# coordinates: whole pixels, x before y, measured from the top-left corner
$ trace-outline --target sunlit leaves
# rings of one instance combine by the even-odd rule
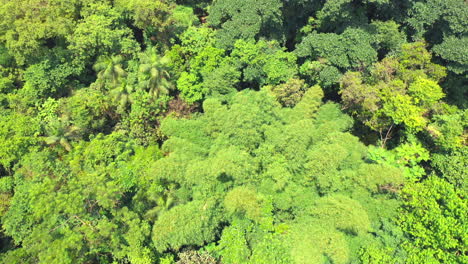
[[[404,247],[412,254],[408,259],[408,263],[418,263],[424,260],[428,260],[437,263],[463,262],[466,261],[466,256],[460,253],[466,250],[466,231],[468,220],[466,216],[467,204],[461,193],[454,189],[452,185],[437,177],[432,176],[421,184],[409,185],[404,191],[405,202],[402,213],[400,216],[400,224],[408,237],[411,238]]]
[[[178,206],[162,214],[153,227],[152,238],[156,248],[161,251],[164,251],[168,249],[173,249],[177,250],[186,245],[200,246],[207,242],[211,241],[216,235],[215,229],[218,223],[219,219],[213,207],[212,202],[208,201],[194,201],[184,205]]]
[[[445,75],[444,68],[430,62],[431,56],[424,48],[423,43],[413,43],[411,44],[403,44],[401,54],[396,57],[389,57],[376,64],[371,74],[372,78],[368,79],[359,72],[349,72],[344,75],[341,81],[341,93],[345,106],[365,124],[376,131],[388,130],[394,124],[403,125],[411,132],[420,131],[427,126],[429,121],[427,117],[431,110],[435,109],[445,95],[437,82]]]

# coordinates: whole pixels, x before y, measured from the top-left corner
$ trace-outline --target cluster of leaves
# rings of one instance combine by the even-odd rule
[[[326,1],[284,0],[112,0],[0,0],[0,263],[88,263],[171,264],[370,263],[467,263],[467,186],[468,149],[467,50],[468,6],[464,0],[330,0]]]
[[[444,67],[431,63],[431,56],[425,49],[423,43],[417,42],[410,44],[404,44],[401,53],[396,57],[387,57],[375,65],[368,78],[359,72],[347,72],[341,80],[341,93],[344,106],[357,115],[359,119],[371,128],[378,131],[394,125],[401,125],[411,132],[419,131],[426,127],[429,121],[427,117],[430,113],[444,113],[445,108],[441,100],[445,95],[438,83],[445,75]]]

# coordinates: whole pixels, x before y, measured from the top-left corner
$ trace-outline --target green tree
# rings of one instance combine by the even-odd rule
[[[304,94],[307,89],[304,81],[299,79],[289,79],[286,83],[275,86],[269,88],[273,94],[277,97],[278,101],[284,106],[288,107],[292,107],[296,105],[300,100]]]
[[[377,59],[377,53],[373,46],[374,42],[373,36],[364,30],[349,28],[341,34],[329,33],[320,33],[314,32],[304,38],[300,44],[296,47],[295,53],[300,57],[312,58],[314,60],[321,58],[328,60],[332,65],[342,70],[357,69],[362,69],[374,63]]]
[[[167,66],[169,62],[166,57],[160,57],[157,53],[156,48],[149,48],[146,52],[142,54],[140,61],[140,68],[139,70],[141,75],[139,76],[140,86],[147,91],[153,97],[157,99],[161,96],[168,95],[173,88]]]
[[[361,72],[349,72],[344,75],[341,81],[341,88],[340,93],[346,108],[366,125],[381,133],[381,141],[386,141],[385,133],[395,125],[403,125],[409,132],[417,132],[427,127],[428,121],[428,113],[438,111],[443,113],[443,103],[439,100],[445,96],[438,83],[445,74],[444,67],[430,62],[431,54],[425,49],[423,43],[418,42],[410,44],[403,44],[401,53],[396,57],[388,57],[375,64],[368,82]]]
[[[457,74],[465,74],[468,68],[468,56],[466,55],[468,52],[468,36],[463,36],[459,38],[452,36],[445,38],[443,42],[433,47],[433,52],[448,62],[447,65],[447,69]]]
[[[129,132],[129,135],[136,140],[140,144],[145,145],[150,145],[161,140],[162,136],[159,127],[163,113],[167,110],[168,102],[170,98],[166,96],[163,96],[158,99],[156,99],[148,93],[144,91],[135,91],[130,95],[132,101],[127,114],[123,115],[121,123],[122,128]]]
[[[87,5],[81,12],[83,19],[76,26],[72,34],[67,35],[68,48],[75,58],[74,63],[79,67],[85,67],[88,63],[92,63],[92,59],[99,56],[107,56],[113,54],[118,54],[134,56],[140,49],[138,44],[135,40],[132,31],[124,25],[120,15],[114,8],[105,3]]]
[[[460,0],[337,0],[319,1],[297,0],[218,0],[214,1],[172,0],[0,0],[0,263],[59,263],[198,264],[391,263],[467,263],[466,191],[467,143],[466,60],[467,4]]]
[[[206,210],[222,209],[223,222],[232,224],[221,231],[221,239],[213,250],[225,263],[267,263],[271,262],[291,263],[289,256],[304,251],[311,254],[311,249],[299,247],[300,237],[293,244],[282,232],[288,233],[288,226],[302,226],[311,223],[311,228],[330,224],[330,228],[323,232],[323,238],[333,234],[339,246],[321,250],[316,256],[323,256],[316,261],[325,261],[325,254],[342,250],[352,253],[337,253],[336,262],[357,259],[357,249],[373,238],[369,235],[371,219],[383,217],[379,211],[374,214],[367,215],[368,206],[374,208],[392,203],[391,186],[397,187],[403,182],[402,171],[389,165],[369,164],[365,162],[367,150],[356,138],[345,132],[352,124],[350,118],[343,115],[336,104],[322,104],[323,93],[319,87],[312,87],[306,91],[301,101],[291,108],[282,108],[273,95],[267,89],[258,92],[242,91],[231,96],[207,98],[203,103],[204,114],[192,119],[166,119],[162,124],[162,131],[168,138],[161,149],[168,155],[154,164],[153,170],[157,181],[175,183],[175,192],[180,201],[187,200],[192,202],[173,206],[164,214],[164,223],[157,227],[164,236],[159,238],[154,230],[153,240],[164,249],[193,245],[203,246],[212,242],[214,238],[204,239],[205,235],[198,235],[196,241],[191,238],[209,227],[200,226],[196,232],[186,230],[187,223],[176,227],[169,220],[172,211],[183,224],[190,204],[197,202],[203,204],[214,202],[213,208],[209,203]],[[323,203],[310,203],[322,195],[334,196],[338,192],[338,198],[332,203],[340,217],[331,212],[327,217],[326,211],[330,206],[325,198]],[[372,199],[372,194],[385,196],[382,200]],[[219,226],[214,223],[209,228],[218,230]],[[190,215],[206,214],[203,210]],[[360,200],[350,198],[351,194]],[[354,241],[348,244],[347,239]]]
[[[405,19],[411,29],[415,31],[414,39],[420,39],[424,36],[426,39],[434,44],[442,40],[441,36],[445,36],[449,37],[454,36],[460,36],[466,32],[467,23],[466,19],[468,15],[468,7],[462,2],[454,0],[445,1],[437,0],[430,0],[428,1],[415,1],[411,3],[411,7],[408,11],[408,14]]]
[[[70,126],[67,121],[61,120],[54,120],[55,122],[49,123],[46,132],[47,136],[44,138],[44,142],[49,145],[60,145],[67,151],[71,151],[72,148],[71,141],[73,139],[79,138],[79,128],[75,126]]]
[[[468,160],[465,158],[468,153],[468,147],[465,146],[450,152],[435,153],[432,157],[431,162],[434,167],[445,179],[456,187],[460,189],[465,192],[468,190],[468,186],[466,178],[468,177],[468,173],[465,168],[468,164]]]
[[[4,255],[2,261],[13,263],[37,261],[41,263],[67,263],[127,261],[131,263],[153,263],[156,258],[153,248],[147,245],[151,229],[149,223],[137,213],[131,210],[131,198],[140,179],[144,174],[144,165],[138,160],[132,160],[132,155],[142,156],[141,149],[136,149],[132,142],[127,140],[125,134],[114,133],[107,136],[98,135],[89,142],[82,141],[76,144],[75,148],[59,159],[56,153],[47,150],[35,152],[23,157],[21,164],[15,175],[15,192],[8,211],[2,219],[2,224],[6,231],[21,247]]]
[[[209,201],[194,201],[192,202],[178,206],[168,211],[163,213],[155,223],[153,227],[153,242],[158,250],[163,251],[170,249],[178,250],[185,245],[201,246],[206,242],[212,241],[216,234],[216,228],[219,223],[220,217],[212,207]]]
[[[142,30],[147,37],[159,44],[168,45],[169,43],[172,26],[176,21],[172,15],[176,6],[170,1],[164,1],[160,0],[156,1],[140,0],[134,0],[126,1],[118,0],[114,2],[115,8],[121,12],[127,17],[131,18],[133,25]]]
[[[59,97],[68,94],[71,89],[73,82],[70,81],[77,73],[73,66],[68,63],[57,63],[55,58],[51,58],[51,60],[46,60],[28,67],[24,73],[24,85],[20,93],[24,96],[37,100],[49,97]]]
[[[290,79],[295,77],[297,73],[296,57],[294,53],[287,52],[285,49],[280,47],[276,41],[268,41],[261,40],[257,42],[249,41],[239,40],[234,43],[234,48],[231,54],[234,64],[243,74],[243,81],[251,87],[261,87],[265,85],[276,85],[287,82]]]
[[[232,49],[236,40],[241,39],[249,41],[254,40],[258,40],[262,37],[269,39],[275,39],[279,41],[284,41],[284,36],[283,23],[281,14],[282,2],[278,0],[263,0],[259,1],[247,0],[239,2],[235,2],[227,0],[215,1],[210,10],[210,14],[208,18],[208,23],[213,26],[220,29],[217,32],[217,38],[219,46],[226,49]]]
[[[60,45],[73,31],[79,17],[79,11],[80,1],[75,0],[66,2],[51,0],[45,1],[18,1],[12,2],[7,0],[3,0],[0,5],[0,41],[4,43],[19,65],[40,62],[48,52],[48,48],[45,44],[48,42],[54,45]]]
[[[352,28],[367,23],[368,19],[365,14],[365,8],[362,7],[366,4],[359,2],[354,2],[350,0],[332,0],[330,1],[326,1],[321,8],[316,14],[317,19],[317,23],[321,30],[326,31],[332,31],[334,30],[340,32],[344,31],[348,27]]]
[[[29,116],[11,111],[2,111],[0,118],[0,136],[1,140],[0,147],[0,164],[7,173],[12,173],[12,167],[20,160],[22,156],[27,154],[30,148],[37,144],[39,140],[38,136],[40,129],[38,122],[33,118]]]
[[[467,218],[465,213],[467,209],[467,203],[463,198],[463,194],[455,189],[451,184],[435,176],[432,176],[423,182],[410,185],[405,188],[402,194],[405,201],[399,218],[399,222],[409,240],[403,246],[409,253],[407,263],[419,263],[423,262],[438,263],[462,263],[467,261],[466,256],[461,252],[466,251],[467,245],[466,238]]]
[[[186,56],[192,57],[186,63],[188,69],[180,74],[177,84],[177,88],[181,93],[182,98],[188,102],[193,103],[202,100],[205,96],[213,94],[225,94],[233,91],[240,78],[240,73],[225,56],[225,50],[217,48],[212,46],[212,31],[202,28],[194,32],[189,29],[184,36],[182,49]],[[198,32],[201,34],[197,36],[191,35]]]
[[[122,80],[127,74],[123,68],[123,64],[124,60],[122,56],[116,55],[118,56],[105,56],[99,57],[95,64],[94,64],[93,68],[97,73],[97,86],[102,88],[105,87],[109,89],[117,88],[121,84]]]
[[[85,88],[75,91],[72,96],[56,100],[51,98],[45,101],[39,108],[39,112],[36,119],[42,124],[46,137],[46,141],[52,144],[63,142],[63,147],[70,148],[70,142],[79,140],[95,133],[106,130],[111,122],[110,118],[116,116],[111,106],[109,98],[101,91],[91,88]]]

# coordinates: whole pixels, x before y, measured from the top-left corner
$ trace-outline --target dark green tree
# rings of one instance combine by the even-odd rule
[[[249,40],[258,40],[262,37],[269,39],[275,39],[279,41],[284,41],[284,33],[282,15],[281,10],[283,6],[282,1],[276,0],[262,0],[258,1],[250,0],[245,0],[237,2],[227,0],[215,1],[210,10],[210,14],[208,18],[208,23],[213,26],[219,29],[217,35],[218,45],[223,48],[232,49],[235,41],[239,39]]]

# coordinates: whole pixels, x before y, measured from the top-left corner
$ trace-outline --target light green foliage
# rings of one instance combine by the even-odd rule
[[[187,6],[179,5],[174,8],[172,16],[173,18],[181,29],[185,29],[191,26],[194,26],[199,24],[198,18],[197,17],[194,13],[194,12],[193,8]]]
[[[261,87],[265,85],[276,85],[287,82],[290,79],[295,77],[297,73],[296,58],[293,53],[286,52],[275,42],[260,41],[256,43],[252,41],[237,40],[229,57],[225,55],[225,50],[219,48],[213,47],[213,36],[211,31],[200,27],[199,31],[189,28],[182,36],[182,53],[186,56],[192,55],[192,59],[187,61],[188,71],[181,73],[177,83],[177,87],[185,101],[191,103],[199,101],[209,95],[216,96],[233,93],[239,86],[248,85],[254,87]],[[194,35],[197,31],[199,35]]]
[[[394,149],[394,151],[396,154],[397,159],[399,159],[401,163],[407,165],[414,166],[422,161],[426,161],[429,160],[429,153],[420,143],[416,142],[411,142],[410,140],[410,143],[401,144],[401,145]]]
[[[310,209],[310,211],[306,211],[306,213],[317,219],[327,225],[331,225],[338,230],[350,234],[359,235],[371,230],[370,221],[364,208],[356,201],[344,196],[336,195],[331,196],[325,196],[316,202],[316,206]]]
[[[466,130],[468,126],[468,110],[460,110],[456,112],[451,114],[439,115],[434,116],[433,121],[427,128],[428,133],[431,135],[436,145],[444,149],[449,150],[459,148],[466,144],[467,137]]]
[[[22,65],[28,62],[35,62],[47,53],[47,47],[44,45],[46,41],[59,41],[65,39],[73,30],[78,18],[78,6],[80,1],[73,0],[65,2],[58,0],[41,1],[37,0],[31,1],[14,1],[2,0],[0,3],[0,41],[6,44],[9,51],[15,58],[16,62]]]
[[[238,213],[243,214],[250,219],[255,220],[261,217],[261,200],[258,196],[255,191],[246,187],[237,187],[230,191],[226,196],[224,201],[224,205],[226,209],[229,213]]]
[[[200,84],[197,84],[198,80],[197,76],[196,75],[184,72],[183,72],[177,82],[177,87],[178,89],[181,93],[185,101],[189,102],[195,102],[201,100],[203,97],[202,88]]]
[[[214,42],[214,38],[215,32],[214,30],[208,27],[190,27],[179,36],[181,40],[184,53],[189,57],[193,56],[201,52],[204,48],[209,46],[213,46]]]
[[[404,175],[408,180],[412,181],[416,181],[420,179],[426,174],[423,168],[419,164],[424,161],[428,161],[430,157],[429,151],[423,147],[420,143],[411,138],[410,138],[407,143],[403,143],[396,148],[391,151],[385,151],[381,148],[371,148],[371,151],[369,153],[369,158],[378,164],[383,164],[390,165],[394,167],[398,167],[403,169]]]
[[[285,236],[281,235],[281,226],[289,224],[287,215],[307,215],[330,225],[331,231],[323,236],[330,234],[336,237],[339,246],[324,246],[318,255],[333,251],[342,262],[352,258],[347,254],[338,253],[338,248],[349,250],[346,238],[364,235],[370,231],[370,221],[363,206],[349,197],[349,193],[359,193],[371,200],[369,193],[382,193],[380,186],[402,183],[400,170],[378,165],[372,166],[364,162],[367,149],[348,133],[342,133],[352,125],[348,117],[344,116],[334,104],[321,105],[323,93],[318,86],[308,89],[303,98],[294,108],[282,108],[268,91],[252,92],[246,91],[238,93],[228,100],[226,105],[219,99],[211,98],[204,101],[204,115],[192,120],[164,120],[162,130],[169,138],[162,147],[169,155],[155,163],[154,172],[161,181],[171,181],[191,190],[190,195],[195,201],[206,202],[218,196],[226,210],[225,218],[235,224],[223,230],[218,252],[226,263],[267,263],[271,261],[281,263],[290,263],[287,252],[295,252],[302,243],[296,242],[290,247]],[[210,242],[203,233],[207,226],[198,227],[198,240],[193,240],[191,232],[185,230],[185,224],[172,228],[171,238],[164,238],[165,242],[158,240],[156,231],[152,234],[159,247],[166,248]],[[316,188],[322,193],[344,193],[336,198],[321,200],[315,204],[304,202],[317,195]],[[167,215],[175,214],[184,221],[183,210],[187,210],[190,204],[177,205],[168,211]],[[238,219],[252,222],[246,226],[238,226]],[[187,234],[185,238],[172,232]],[[164,230],[161,223],[157,230]],[[275,254],[280,250],[285,254]],[[165,216],[164,223],[169,224]],[[190,214],[196,215],[205,211]]]
[[[178,206],[168,211],[163,213],[155,223],[153,227],[152,235],[153,243],[158,250],[163,251],[170,249],[178,250],[183,246],[191,245],[196,246],[202,246],[205,242],[212,241],[216,234],[215,229],[219,223],[219,216],[216,215],[216,211],[210,201],[194,201],[192,202]]]
[[[222,234],[218,247],[219,252],[222,256],[221,258],[223,262],[228,264],[241,263],[247,263],[249,257],[251,253],[246,238],[246,232],[249,232],[252,227],[250,223],[246,222],[239,222],[235,223],[231,226],[224,228]]]
[[[427,122],[423,117],[424,109],[414,105],[411,97],[407,95],[392,95],[391,92],[393,90],[401,90],[402,87],[398,81],[395,86],[385,87],[383,92],[385,93],[385,101],[382,110],[382,114],[384,114],[391,118],[392,121],[396,124],[404,124],[409,130],[416,131],[426,126]]]
[[[431,62],[432,54],[427,50],[424,42],[419,41],[419,42],[410,43],[406,43],[401,46],[401,50],[398,56],[401,66],[399,74],[404,81],[413,81],[421,76],[421,75],[427,78],[432,80],[439,81],[447,75],[445,67]],[[380,69],[385,71],[385,68]],[[384,72],[380,72],[381,75]]]
[[[284,245],[283,238],[283,234],[276,233],[258,232],[253,235],[257,238],[255,243],[253,243],[253,250],[252,255],[248,263],[251,264],[257,263],[262,264],[274,263],[283,264],[291,263],[291,258],[287,246]]]
[[[198,28],[190,27],[181,36],[182,45],[180,48],[179,66],[187,67],[187,71],[182,71],[177,81],[177,88],[181,93],[182,98],[186,101],[190,103],[202,100],[205,96],[210,95],[226,94],[234,91],[240,77],[240,72],[225,58],[225,50],[213,47],[214,37],[214,31],[205,27]],[[191,58],[186,60],[182,57]]]
[[[304,81],[299,79],[289,79],[286,83],[270,87],[268,87],[282,105],[288,107],[292,107],[296,105],[300,100],[304,94],[307,89]]]
[[[360,164],[355,162],[366,155],[366,149],[357,140],[353,139],[348,135],[342,134],[333,134],[325,138],[324,142],[318,146],[315,150],[309,152],[309,157],[312,161],[305,165],[309,170],[309,177],[316,183],[318,191],[323,194],[333,193],[338,191],[357,192],[369,192],[376,193],[380,191],[382,186],[391,185],[397,185],[403,182],[402,175],[399,170],[392,168],[393,164],[385,164],[379,166],[368,164]],[[343,146],[342,142],[349,142]]]
[[[219,244],[216,249],[221,256],[222,262],[227,264],[244,263],[254,264],[255,263],[277,263],[282,264],[291,263],[290,255],[287,247],[283,241],[284,239],[282,234],[278,232],[272,233],[266,231],[255,227],[252,222],[235,220],[232,225],[224,229]]]
[[[225,0],[215,1],[210,10],[210,14],[208,18],[208,23],[213,26],[219,28],[216,38],[220,47],[227,49],[232,49],[235,42],[240,39],[249,41],[258,40],[262,37],[269,39],[283,40],[283,22],[281,19],[281,9],[283,5],[281,1],[277,0],[247,0],[236,2]]]
[[[366,210],[359,202],[342,195],[335,195],[337,194],[323,197],[317,200],[305,211],[305,215],[298,219],[289,232],[289,238],[293,246],[292,255],[296,263],[326,263],[331,260],[334,263],[350,263],[355,256],[352,251],[355,241],[363,240],[357,243],[363,243],[363,241],[371,242],[366,233],[372,229],[370,219]]]
[[[219,71],[221,65],[224,58],[224,50],[208,46],[200,51],[190,62],[190,72],[183,72],[177,82],[177,87],[181,92],[182,98],[190,103],[201,100],[206,95],[212,92],[204,87],[203,79],[215,71]],[[213,87],[218,89],[223,88],[221,87]],[[229,85],[234,85],[231,81]]]
[[[0,0],[0,263],[72,264],[76,263],[129,264],[235,264],[468,263],[466,202],[467,132],[466,90],[468,5],[463,0],[333,0],[321,1],[299,0]]]
[[[349,72],[344,75],[341,81],[341,93],[345,106],[366,125],[382,134],[395,124],[404,126],[409,131],[419,131],[426,127],[429,121],[427,117],[431,111],[437,111],[440,101],[445,95],[438,83],[444,75],[443,67],[430,63],[431,55],[424,48],[423,43],[403,44],[401,54],[396,57],[388,57],[375,65],[369,81],[364,82],[366,78],[359,72]]]
[[[38,142],[37,136],[40,128],[38,122],[29,116],[23,115],[22,114],[9,111],[3,111],[0,115],[0,164],[6,172],[11,172],[11,169],[14,164],[19,161],[22,156],[29,152],[29,148]]]
[[[467,261],[466,255],[460,253],[467,249],[467,240],[466,233],[468,222],[466,214],[468,204],[463,198],[463,194],[455,189],[451,184],[435,176],[431,176],[422,183],[411,184],[404,189],[403,196],[405,200],[404,206],[400,216],[400,224],[409,239],[404,246],[409,255],[406,263],[463,263]]]
[[[415,97],[415,103],[424,107],[428,107],[434,104],[445,96],[440,86],[435,81],[428,79],[422,78],[418,78],[412,82],[408,88],[408,92],[411,96]]]
[[[323,101],[324,94],[320,86],[316,85],[307,90],[304,94],[301,100],[295,105],[293,114],[295,112],[300,114],[296,116],[294,114],[291,118],[300,120],[304,117],[311,118],[316,116],[317,112],[322,104],[322,99]],[[346,117],[342,116],[340,118],[339,113],[338,116],[333,117],[339,117],[335,120],[338,121],[340,119],[346,119]],[[330,105],[326,105],[321,109],[324,109]],[[322,111],[322,113],[327,111]],[[333,112],[333,110],[329,112]]]
[[[29,262],[35,259],[42,263],[74,263],[98,260],[107,261],[111,258],[129,260],[133,263],[153,263],[154,255],[146,243],[151,231],[148,223],[127,207],[127,195],[132,195],[131,190],[136,187],[139,175],[130,158],[133,152],[133,144],[125,139],[124,135],[117,133],[106,136],[100,135],[87,142],[81,142],[61,161],[56,160],[56,154],[50,151],[36,152],[25,157],[15,175],[15,194],[12,199],[10,209],[3,219],[3,225],[7,233],[13,237],[17,243],[22,243],[24,250],[12,251],[10,255],[21,254],[23,262]],[[89,254],[80,254],[84,251]]]
[[[298,226],[291,232],[292,242],[296,246],[292,249],[291,253],[294,263],[303,264],[322,263],[326,263],[329,261],[333,261],[333,263],[344,263],[348,262],[349,256],[349,250],[347,246],[344,234],[336,231],[331,226],[321,226],[319,227],[317,223],[305,223],[300,226]]]
[[[366,264],[395,264],[397,260],[391,256],[389,250],[373,247],[369,247],[364,250],[361,251],[360,259],[361,263]]]

